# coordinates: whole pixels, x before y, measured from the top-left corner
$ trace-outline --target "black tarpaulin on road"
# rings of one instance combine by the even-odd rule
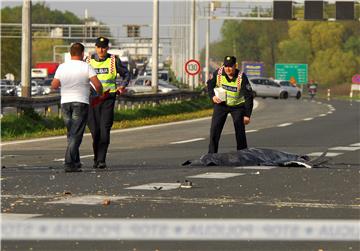
[[[224,153],[220,153],[206,154],[202,156],[197,160],[188,160],[181,165],[186,166],[275,166],[298,167],[305,167],[309,168],[314,167],[324,167],[320,165],[325,162],[324,157],[326,153],[314,160],[310,160],[309,156],[295,154],[272,149],[258,148],[249,148],[234,152]]]

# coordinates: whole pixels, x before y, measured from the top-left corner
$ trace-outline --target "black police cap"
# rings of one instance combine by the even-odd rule
[[[98,37],[96,40],[95,46],[96,45],[97,47],[106,48],[107,48],[109,44],[109,39],[108,39],[104,37]]]
[[[231,67],[235,65],[236,63],[236,57],[232,56],[226,56],[224,59],[224,66],[229,67]]]

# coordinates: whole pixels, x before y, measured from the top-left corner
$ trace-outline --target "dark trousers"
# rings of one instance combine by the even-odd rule
[[[65,155],[65,166],[73,167],[77,167],[81,166],[80,161],[79,147],[80,147],[83,138],[83,134],[85,129],[88,116],[88,104],[77,102],[73,102],[69,103],[65,103],[61,105],[62,107],[63,118],[67,129],[67,143],[68,143]]]
[[[244,108],[240,106],[232,107],[222,104],[214,104],[214,107],[210,132],[210,142],[209,146],[208,153],[218,153],[218,147],[220,138],[228,113],[230,113],[233,119],[235,131],[237,146],[237,150],[239,150],[247,148],[247,142],[246,138],[244,120],[243,122],[244,114]]]
[[[106,162],[106,156],[109,144],[110,144],[110,131],[113,124],[114,114],[115,97],[110,97],[94,107],[89,107],[89,113],[88,126],[92,135],[93,142],[94,162]]]

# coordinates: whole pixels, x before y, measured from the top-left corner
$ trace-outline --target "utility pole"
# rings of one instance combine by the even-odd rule
[[[31,35],[32,37],[31,30],[31,0],[23,0],[22,13],[22,50],[21,55],[22,53],[21,62],[21,77],[22,89],[21,91],[22,97],[31,97]]]
[[[211,7],[211,3],[209,2],[208,10],[208,14],[209,18],[207,20],[206,37],[205,60],[205,82],[206,84],[209,78],[209,52],[210,34],[210,19]]]
[[[190,19],[190,55],[190,59],[195,59],[195,19],[196,7],[195,0],[192,0],[191,12]],[[189,82],[190,90],[194,90],[194,77],[192,76],[189,77]]]
[[[158,87],[158,49],[159,31],[158,33],[159,25],[159,1],[157,0],[153,0],[153,12],[152,41],[152,89],[154,93],[157,93]]]

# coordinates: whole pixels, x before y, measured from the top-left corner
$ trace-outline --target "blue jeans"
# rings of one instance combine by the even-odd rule
[[[79,148],[82,141],[84,131],[86,126],[88,115],[88,104],[77,102],[72,102],[70,103],[65,103],[61,105],[62,107],[63,118],[67,129],[67,143],[68,143],[65,155],[65,166],[70,167],[81,167],[80,160]]]

